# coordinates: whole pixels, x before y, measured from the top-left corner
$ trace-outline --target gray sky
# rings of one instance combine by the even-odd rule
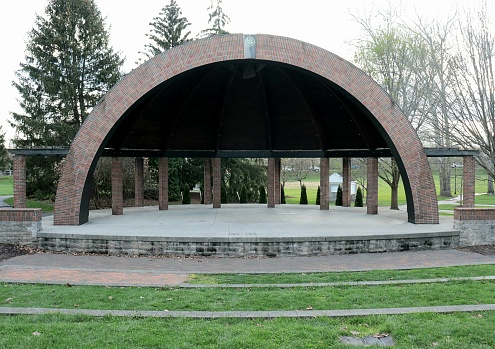
[[[351,13],[369,13],[373,9],[378,10],[387,8],[389,0],[223,0],[223,11],[230,17],[231,23],[225,28],[232,33],[256,34],[260,33],[287,36],[317,45],[346,59],[352,60],[353,47],[351,42],[361,36],[360,28],[352,19]],[[0,115],[0,124],[8,140],[14,137],[14,131],[8,123],[11,111],[20,111],[16,100],[18,95],[12,84],[15,71],[23,60],[27,34],[33,27],[36,14],[43,15],[47,0],[15,0],[4,3],[0,16],[0,29],[3,51],[0,57],[0,90],[1,94]],[[114,49],[126,57],[125,71],[131,70],[140,56],[138,52],[147,44],[145,34],[149,32],[149,23],[170,0],[163,0],[119,1],[115,0],[95,0],[103,16],[107,18],[106,23],[110,30],[110,42]],[[414,18],[416,12],[430,18],[442,16],[452,8],[453,0],[408,0],[401,3],[405,17]],[[183,14],[191,23],[190,29],[193,37],[208,26],[208,16],[207,9],[211,0],[177,0]],[[481,0],[464,0],[464,4],[469,3],[478,4]],[[394,4],[400,1],[390,0]]]

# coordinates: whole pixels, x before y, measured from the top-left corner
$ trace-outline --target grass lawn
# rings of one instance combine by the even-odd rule
[[[47,213],[51,213],[54,211],[54,207],[53,202],[49,201],[41,201],[28,199],[26,202],[26,207],[29,208],[41,208],[43,212]],[[13,206],[14,202],[14,201],[13,197],[5,199],[5,203],[6,203],[12,206]]]
[[[13,176],[0,176],[0,196],[4,196],[13,195]]]
[[[338,339],[342,336],[362,336],[384,333],[391,334],[396,343],[395,348],[467,348],[474,349],[495,347],[493,328],[495,324],[495,312],[431,314],[415,314],[388,316],[373,316],[344,318],[280,319],[267,320],[263,319],[178,319],[95,317],[54,315],[26,316],[13,316],[3,317],[0,323],[0,348],[118,348],[223,348],[227,349],[262,348],[325,349],[329,348],[348,349],[354,347],[341,344]]]

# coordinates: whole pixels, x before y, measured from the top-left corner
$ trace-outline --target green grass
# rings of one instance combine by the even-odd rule
[[[49,201],[41,201],[28,199],[26,202],[26,207],[29,208],[41,208],[44,213],[51,213],[54,211],[54,207],[53,202]],[[12,197],[4,200],[5,202],[6,203],[12,206],[13,206],[14,202],[14,198]]]
[[[478,205],[495,205],[495,195],[484,194],[482,195],[477,195],[475,198],[475,204]]]
[[[477,265],[473,266],[460,266],[436,268],[413,269],[407,270],[380,270],[348,272],[296,273],[272,274],[192,274],[187,281],[194,284],[286,284],[309,283],[349,282],[364,281],[407,280],[414,279],[452,278],[459,277],[488,276],[495,275],[495,265]]]
[[[190,319],[124,318],[108,317],[98,318],[82,316],[49,315],[31,316],[14,316],[2,317],[0,324],[0,347],[5,348],[116,348],[185,348],[231,349],[258,348],[326,349],[328,348],[347,349],[354,347],[341,344],[339,340],[340,336],[352,336],[351,331],[357,331],[359,336],[371,335],[377,333],[388,333],[395,339],[397,349],[434,347],[455,349],[462,348],[478,349],[495,347],[493,328],[495,324],[495,312],[476,313],[430,314],[414,314],[391,316],[374,316],[342,318],[288,319]]]
[[[3,196],[13,195],[13,176],[0,176],[0,195]]]
[[[196,289],[166,288],[130,288],[86,286],[30,285],[3,284],[0,293],[0,305],[18,307],[63,308],[135,310],[218,311],[258,311],[281,310],[304,310],[310,305],[316,310],[403,307],[492,303],[495,290],[495,281],[453,281],[447,283],[367,286],[304,287],[288,288],[265,287],[259,288],[200,288]]]

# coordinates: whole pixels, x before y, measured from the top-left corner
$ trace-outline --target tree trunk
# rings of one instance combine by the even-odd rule
[[[391,188],[391,204],[390,209],[393,210],[399,210],[398,203],[398,187],[396,186],[392,187]]]
[[[440,196],[452,197],[451,186],[451,168],[447,161],[447,159],[443,158],[441,158],[439,164],[439,169],[440,191]]]
[[[490,176],[488,176],[488,185],[487,194],[495,194],[494,189],[493,178]]]
[[[391,204],[390,209],[393,210],[399,210],[398,203],[398,190],[400,178],[400,172],[396,162],[392,157],[391,162],[392,182],[390,186],[391,188]]]

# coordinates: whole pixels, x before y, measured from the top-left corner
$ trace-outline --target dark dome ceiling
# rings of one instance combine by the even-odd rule
[[[330,81],[308,71],[285,64],[258,60],[240,60],[216,63],[189,70],[164,82],[145,95],[126,112],[111,132],[105,148],[116,150],[136,150],[167,154],[177,153],[183,156],[197,156],[201,154],[227,152],[234,154],[245,152],[252,157],[257,156],[261,157],[278,152],[284,153],[296,151],[316,154],[331,150],[371,150],[388,147],[383,137],[373,123],[369,115],[354,98]]]

